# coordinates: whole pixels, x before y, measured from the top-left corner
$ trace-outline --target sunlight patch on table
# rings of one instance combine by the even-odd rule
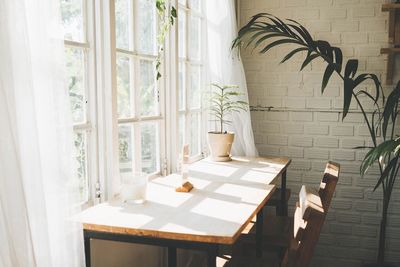
[[[197,214],[221,220],[221,222],[227,221],[241,224],[247,218],[246,215],[250,215],[254,209],[254,205],[239,203],[235,203],[231,202],[209,198],[203,200],[196,205],[190,211]],[[238,212],[231,212],[235,210]]]
[[[271,173],[267,173],[254,170],[250,170],[248,171],[240,177],[240,180],[245,181],[263,184],[269,184],[273,181],[276,176],[275,174]]]

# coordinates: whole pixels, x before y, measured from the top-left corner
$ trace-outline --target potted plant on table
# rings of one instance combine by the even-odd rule
[[[369,73],[358,73],[358,59],[349,59],[345,64],[341,48],[331,46],[329,42],[322,40],[314,40],[305,27],[293,20],[283,21],[277,17],[266,13],[261,13],[254,16],[245,26],[240,29],[237,39],[234,40],[232,48],[254,46],[254,48],[261,46],[260,53],[266,53],[272,48],[277,46],[291,44],[297,46],[285,56],[281,63],[285,62],[298,53],[304,52],[306,56],[301,67],[301,71],[314,60],[321,59],[327,64],[322,80],[321,89],[323,93],[330,79],[334,73],[343,81],[343,93],[344,97],[342,115],[343,121],[348,113],[351,102],[356,101],[364,118],[371,140],[371,146],[364,147],[357,148],[369,150],[360,166],[360,172],[363,176],[371,165],[375,165],[379,170],[379,175],[374,191],[381,186],[383,195],[377,263],[369,266],[391,266],[384,263],[386,230],[389,204],[400,166],[400,140],[397,124],[397,118],[399,114],[400,86],[400,80],[386,100],[383,92],[382,87],[377,75]],[[372,111],[366,109],[361,100],[363,97],[372,101],[374,107]],[[372,92],[360,88],[360,85],[372,81],[373,87]]]
[[[238,91],[238,85],[220,85],[216,83],[212,83],[212,90],[210,98],[210,112],[214,119],[210,120],[218,123],[219,130],[212,131],[208,132],[208,142],[212,160],[217,161],[231,161],[231,156],[230,152],[234,139],[234,133],[225,131],[224,125],[230,125],[232,122],[226,118],[233,113],[247,110],[248,104],[247,102],[236,99],[243,94]]]

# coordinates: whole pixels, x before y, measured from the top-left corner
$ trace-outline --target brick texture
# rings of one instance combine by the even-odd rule
[[[372,191],[377,181],[377,170],[372,169],[368,175],[360,178],[359,169],[360,163],[365,155],[365,150],[354,150],[355,147],[372,144],[362,116],[359,112],[357,103],[352,102],[348,116],[342,122],[343,91],[341,79],[333,75],[323,95],[320,88],[325,65],[323,61],[315,61],[302,72],[298,72],[303,58],[298,56],[283,64],[278,63],[288,53],[288,46],[271,50],[266,55],[260,55],[253,51],[243,51],[242,56],[248,85],[250,106],[271,104],[274,108],[270,111],[252,111],[252,124],[260,155],[287,156],[293,159],[288,172],[288,185],[293,191],[290,205],[294,205],[298,190],[302,184],[317,186],[322,176],[324,166],[329,159],[342,164],[340,180],[325,224],[318,244],[316,248],[311,266],[342,266],[357,267],[366,262],[375,260],[379,233],[379,226],[382,207],[382,190]],[[374,73],[385,80],[387,57],[380,55],[380,48],[388,46],[388,14],[381,11],[382,0],[241,0],[240,25],[244,25],[253,14],[267,12],[281,17],[295,19],[307,27],[314,38],[326,39],[343,50],[344,59],[355,58],[360,60],[359,70]],[[400,264],[400,178],[392,196],[388,226],[387,261]],[[395,81],[400,78],[400,71],[396,72]],[[400,67],[400,59],[396,64]],[[383,89],[390,90],[390,86]]]

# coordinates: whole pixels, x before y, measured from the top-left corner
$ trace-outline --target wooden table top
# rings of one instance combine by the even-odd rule
[[[232,182],[244,184],[270,184],[287,168],[291,161],[289,158],[283,157],[232,157],[233,160],[228,162],[216,162],[212,161],[208,158],[198,161],[190,165],[189,170],[190,176],[198,178],[207,179],[214,181],[225,182]]]
[[[233,244],[249,222],[267,202],[275,189],[271,183],[289,164],[291,160],[279,158],[234,158],[232,162],[217,163],[205,159],[190,165],[189,178],[190,182],[194,185],[194,189],[188,193],[178,193],[174,190],[181,182],[181,176],[176,174],[151,180],[148,185],[146,202],[142,204],[129,204],[116,200],[97,205],[84,211],[78,216],[78,220],[83,223],[84,229],[104,232],[180,240],[226,244]]]

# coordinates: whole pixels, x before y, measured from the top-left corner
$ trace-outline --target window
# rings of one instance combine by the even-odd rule
[[[75,151],[76,169],[78,176],[78,183],[80,190],[80,198],[82,202],[86,202],[91,198],[90,181],[94,180],[96,169],[95,153],[96,149],[93,122],[95,121],[94,84],[94,55],[92,37],[93,28],[90,22],[92,7],[90,1],[80,0],[61,0],[61,16],[64,27],[64,36],[66,67],[66,82],[69,90],[71,109],[74,126],[74,137]]]
[[[117,92],[118,129],[120,173],[143,172],[154,174],[160,173],[163,152],[161,148],[164,132],[165,117],[163,113],[163,95],[160,89],[160,82],[156,80],[156,72],[155,68],[157,49],[157,16],[155,4],[155,0],[115,0],[115,22],[117,57],[116,55]]]
[[[189,144],[190,152],[191,157],[200,156],[202,152],[203,126],[202,106],[203,76],[202,29],[202,8],[201,3],[205,1],[195,0],[179,0],[178,15],[178,39],[179,71],[178,75],[179,93],[179,146],[181,147],[185,144]]]
[[[172,144],[180,148],[186,143],[190,144],[191,157],[201,156],[204,124],[202,111],[203,65],[203,34],[202,1],[198,0],[176,1],[178,8],[178,23],[175,27],[178,34],[179,43],[170,42],[169,50],[177,54],[178,62],[168,62],[168,55],[162,65],[172,77],[180,77],[175,88],[169,88],[168,75],[163,74],[161,80],[156,79],[157,36],[158,18],[156,10],[156,0],[115,0],[105,3],[92,0],[61,0],[61,14],[65,31],[64,39],[67,73],[66,82],[70,93],[71,109],[74,125],[76,167],[82,203],[94,199],[94,186],[110,184],[105,179],[113,180],[114,172],[109,169],[116,164],[114,157],[106,154],[111,150],[118,153],[120,173],[144,172],[154,175],[164,173],[168,163],[175,168],[177,159],[175,154],[168,153],[171,158],[166,158],[167,136]],[[115,16],[103,16],[109,12],[109,4],[114,5]],[[111,95],[116,98],[116,103],[110,104],[107,98]],[[168,104],[176,102],[175,94],[179,99],[176,109]],[[112,92],[113,82],[111,76],[116,80],[116,92]],[[114,34],[111,28],[115,29],[115,40],[108,38]],[[116,51],[111,51],[114,41],[116,46]],[[174,93],[164,93],[167,88]],[[112,125],[117,119],[117,129]],[[170,102],[166,97],[175,98]],[[175,124],[180,124],[175,130]]]

